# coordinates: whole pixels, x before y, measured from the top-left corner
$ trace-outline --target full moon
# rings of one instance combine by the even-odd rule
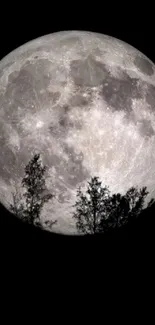
[[[15,184],[19,187],[24,174],[25,167],[35,153],[40,153],[43,164],[47,166],[47,175],[46,184],[48,192],[54,192],[55,198],[44,205],[41,215],[42,220],[57,219],[57,223],[53,226],[52,231],[67,234],[76,234],[76,228],[75,223],[72,217],[76,200],[76,195],[79,185],[84,189],[91,177],[98,176],[104,185],[108,186],[111,193],[124,193],[132,186],[147,187],[149,194],[146,199],[155,198],[155,66],[148,58],[132,46],[112,37],[96,33],[81,31],[64,31],[47,35],[27,43],[12,52],[0,61],[0,146],[1,150],[0,159],[0,201],[9,210]]]

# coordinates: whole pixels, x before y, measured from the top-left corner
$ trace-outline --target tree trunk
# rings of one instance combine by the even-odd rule
[[[33,226],[33,217],[32,212],[33,208],[32,210],[33,206],[33,195],[32,197],[30,211],[30,222]]]
[[[94,207],[93,211],[94,209],[93,214],[93,231],[95,235],[96,232],[96,207],[94,203]]]

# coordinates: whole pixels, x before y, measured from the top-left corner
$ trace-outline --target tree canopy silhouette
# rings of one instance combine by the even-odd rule
[[[13,195],[13,204],[10,205],[11,210],[14,214],[30,224],[40,226],[42,226],[42,223],[40,219],[40,214],[44,204],[54,197],[54,195],[46,192],[45,179],[45,174],[47,167],[42,165],[40,159],[40,154],[35,154],[28,164],[25,168],[25,175],[22,181],[22,187],[26,189],[25,193],[22,195],[25,200],[25,205],[21,200],[22,196],[16,191]],[[51,227],[57,221],[51,221],[47,220],[44,224],[48,226],[46,227]]]
[[[98,177],[94,176],[96,177],[92,177],[90,182],[88,182],[88,186],[86,191],[86,195],[83,194],[80,187],[77,191],[77,200],[74,206],[77,210],[73,213],[73,217],[76,221],[76,225],[78,232],[85,234],[94,234],[107,231],[111,228],[117,228],[131,221],[137,217],[142,211],[145,199],[148,193],[145,186],[139,190],[137,188],[131,187],[124,196],[119,193],[111,195],[109,190],[107,186],[103,187],[100,182]]]
[[[102,218],[106,217],[106,201],[108,201],[109,197],[109,191],[107,187],[103,187],[102,188],[101,183],[98,179],[98,177],[92,177],[90,182],[88,182],[88,187],[86,193],[88,195],[84,195],[81,190],[81,188],[78,189],[77,194],[77,201],[73,207],[76,207],[76,211],[73,215],[73,217],[76,221],[76,226],[78,230],[80,233],[89,234],[95,234],[99,232],[100,232],[101,221],[101,217]]]
[[[114,194],[110,197],[109,196],[109,201],[107,207],[107,228],[117,228],[133,220],[138,217],[138,216],[141,212],[143,208],[145,199],[148,193],[145,186],[139,190],[137,188],[131,187],[126,193],[125,195],[121,195],[120,193]],[[103,230],[104,226],[104,225],[102,221],[101,222],[101,227]]]

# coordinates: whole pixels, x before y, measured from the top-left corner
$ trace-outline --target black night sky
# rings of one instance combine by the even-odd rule
[[[70,15],[67,8],[64,13],[65,8],[59,12],[57,8],[49,9],[39,8],[39,10],[21,8],[23,5],[18,9],[18,13],[14,12],[8,20],[7,29],[4,26],[4,22],[0,22],[1,43],[0,48],[0,59],[16,48],[25,43],[38,37],[54,32],[65,30],[87,30],[106,34],[122,40],[130,44],[135,47],[155,62],[154,32],[152,27],[147,26],[147,30],[141,21],[131,25],[131,17],[130,20],[130,24],[124,21],[127,19],[120,20],[115,18],[115,21],[109,16],[103,18],[99,8],[95,14],[93,7],[91,13],[82,10],[78,12],[75,8],[70,8]],[[64,243],[70,243],[71,241],[77,245],[79,245],[79,239],[82,243],[87,240],[70,237],[66,238],[63,236],[54,235],[38,230],[31,229],[31,227],[24,225],[10,214],[6,210],[1,204],[0,206],[0,233],[3,243],[3,247],[8,248],[12,245],[20,250],[21,246],[35,251],[35,249],[39,250],[43,247],[52,247],[53,243],[57,245]],[[131,229],[125,229],[116,234],[112,234],[112,238],[103,238],[105,239],[138,240],[147,240],[154,239],[154,211],[148,211],[147,215],[143,215]],[[63,14],[63,19],[60,18],[59,14]],[[97,12],[101,16],[97,17]],[[9,13],[12,13],[11,8]],[[98,239],[102,241],[102,238]]]

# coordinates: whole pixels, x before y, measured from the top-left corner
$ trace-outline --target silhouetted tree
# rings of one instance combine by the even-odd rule
[[[10,204],[10,209],[11,211],[16,217],[21,218],[23,217],[24,205],[22,202],[21,204],[22,196],[18,189],[17,188],[16,186],[15,188],[15,192],[12,192],[13,202],[13,204]]]
[[[150,208],[155,206],[155,199],[153,198],[151,198],[147,206],[147,208]]]
[[[18,200],[16,200],[16,195],[17,193],[14,194],[14,203],[12,207],[11,205],[11,209],[17,216],[22,217],[22,219],[30,224],[36,225],[38,226],[42,226],[42,224],[40,218],[40,214],[44,204],[54,197],[54,195],[50,193],[46,193],[45,178],[46,166],[42,166],[40,159],[40,154],[35,154],[28,164],[25,168],[25,175],[22,181],[22,184],[23,188],[26,188],[26,192],[22,195],[25,199],[25,208],[22,202],[20,205]],[[48,227],[50,222],[50,228],[56,221],[57,220],[53,221],[46,221],[45,223]]]
[[[147,191],[147,187],[144,187],[139,190],[137,188],[131,187],[126,193],[124,197],[124,198],[128,204],[128,220],[130,221],[136,218],[141,212],[144,206],[145,199],[149,192]]]
[[[106,231],[107,230],[112,227],[115,228],[119,227],[122,223],[123,215],[122,217],[123,207],[125,212],[125,206],[124,204],[122,195],[119,193],[116,194],[111,195],[113,196],[109,196],[108,200],[106,203],[106,218],[101,216],[101,222],[100,227],[102,232]],[[106,228],[105,226],[106,223]]]
[[[135,219],[142,211],[145,199],[148,193],[145,186],[139,190],[137,188],[131,187],[124,196],[119,193],[111,195],[107,186],[102,187],[100,182],[97,177],[93,177],[89,183],[85,196],[82,192],[80,187],[77,192],[77,201],[74,206],[76,210],[72,217],[76,220],[76,226],[78,231],[85,234],[93,234],[101,232],[105,232],[111,228],[118,228],[123,225]],[[154,203],[151,199],[150,204]]]
[[[121,195],[120,193],[114,194],[110,197],[109,198],[109,202],[107,206],[107,229],[111,228],[117,228],[133,220],[138,217],[142,210],[144,205],[145,197],[146,197],[148,193],[145,186],[139,190],[135,187],[131,187],[126,193],[125,195]],[[104,220],[102,221],[101,219],[101,228],[104,229]]]
[[[107,217],[106,216],[106,201],[108,201],[109,197],[109,191],[107,187],[103,187],[102,188],[101,183],[98,179],[98,177],[92,177],[90,182],[88,182],[88,187],[86,191],[86,195],[83,194],[80,187],[77,191],[77,200],[74,206],[76,209],[75,213],[73,213],[73,217],[76,221],[76,225],[77,229],[80,233],[87,234],[95,234],[100,232],[101,217],[102,215],[102,220]],[[105,219],[105,223],[106,225],[106,221]]]

